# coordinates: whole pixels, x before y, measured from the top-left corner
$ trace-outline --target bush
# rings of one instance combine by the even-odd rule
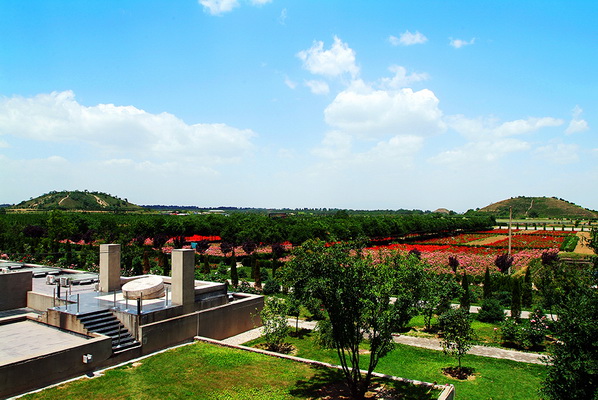
[[[263,289],[263,293],[264,295],[268,295],[275,294],[280,292],[280,286],[279,282],[273,279],[267,279],[265,283]]]
[[[503,307],[500,302],[496,299],[489,298],[483,301],[480,309],[478,313],[477,318],[479,321],[492,323],[496,322],[500,322],[504,321],[505,315]]]

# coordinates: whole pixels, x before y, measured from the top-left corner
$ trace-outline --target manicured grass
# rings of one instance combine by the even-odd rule
[[[468,381],[459,381],[441,374],[442,368],[457,365],[456,359],[446,356],[442,352],[401,345],[396,345],[396,349],[382,359],[377,366],[376,371],[405,378],[441,384],[449,383],[455,385],[457,399],[464,400],[491,399],[496,400],[523,400],[540,399],[537,393],[545,374],[545,366],[533,364],[520,363],[512,361],[467,355],[462,359],[463,366],[475,368],[475,379]],[[307,331],[303,331],[299,338],[289,337],[288,341],[298,348],[297,356],[318,360],[335,364],[339,363],[335,350],[327,349],[322,349],[313,343],[312,334]],[[247,344],[257,344],[258,340]],[[364,362],[368,358],[364,355]]]
[[[504,346],[501,335],[501,323],[487,323],[472,319],[472,327],[476,337],[475,344],[512,349]],[[420,315],[413,317],[407,325],[410,330],[401,333],[406,335],[420,337],[433,338],[438,336],[434,333],[426,332],[424,330],[424,321],[423,316]],[[546,348],[536,348],[528,351],[544,354],[546,353]],[[432,326],[436,325],[437,321],[437,317],[432,317]],[[517,348],[518,351],[526,351],[526,349]]]
[[[24,397],[28,399],[177,399],[183,398],[208,400],[241,399],[272,399],[276,400],[313,398],[322,386],[331,382],[340,382],[343,378],[339,371],[333,369],[312,367],[306,364],[259,354],[202,343],[195,344],[178,348],[141,360],[139,365],[128,365],[107,371],[104,376],[92,379],[82,379]],[[407,400],[434,399],[440,394],[436,390],[428,394],[429,389],[401,383],[391,384],[401,390]]]

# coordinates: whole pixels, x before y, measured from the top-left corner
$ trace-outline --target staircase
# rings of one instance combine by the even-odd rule
[[[105,335],[111,337],[113,353],[117,353],[136,347],[140,346],[140,343],[132,336],[128,330],[114,315],[110,310],[101,310],[78,315],[80,321],[88,331]]]

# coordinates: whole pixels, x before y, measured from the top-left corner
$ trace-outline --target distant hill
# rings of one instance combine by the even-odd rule
[[[125,199],[124,200],[108,194],[99,192],[77,191],[63,191],[59,192],[53,191],[43,195],[20,203],[8,208],[14,210],[33,210],[38,211],[61,210],[84,211],[140,211],[144,209],[137,205],[130,203]]]
[[[587,219],[598,218],[598,213],[562,199],[551,197],[529,197],[522,196],[501,201],[489,205],[479,210],[481,212],[487,212],[492,214],[498,218],[505,218],[509,216],[509,207],[512,207],[513,213],[513,218],[556,218]]]

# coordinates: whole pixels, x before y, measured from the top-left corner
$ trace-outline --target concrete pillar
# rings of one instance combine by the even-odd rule
[[[182,305],[185,312],[194,310],[195,296],[194,274],[195,264],[195,249],[174,249],[172,252],[172,277],[171,282],[172,304]]]
[[[120,282],[120,263],[121,245],[117,244],[102,244],[100,247],[100,283],[99,287],[101,292],[111,292],[115,290],[120,290],[121,287]]]

